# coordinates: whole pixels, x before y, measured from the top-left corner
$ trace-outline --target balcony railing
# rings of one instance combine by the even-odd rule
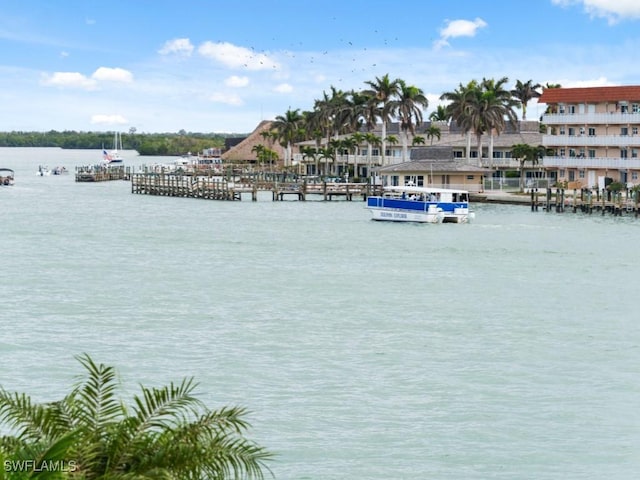
[[[613,112],[609,113],[591,113],[569,114],[543,114],[542,123],[549,125],[596,125],[619,124],[640,124],[640,113],[626,113]]]
[[[599,146],[606,147],[622,147],[633,146],[640,147],[640,135],[600,135],[596,136],[580,135],[542,135],[542,144],[547,147],[560,147],[567,146],[586,147],[591,146],[595,147]]]
[[[568,157],[546,156],[542,158],[541,166],[546,167],[573,168],[586,169],[600,169],[604,168],[619,169],[640,169],[640,158],[627,158],[617,157],[613,158],[599,157]]]

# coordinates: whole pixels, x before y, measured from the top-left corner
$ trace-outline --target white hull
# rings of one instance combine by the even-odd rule
[[[433,223],[442,223],[444,219],[444,215],[442,211],[432,212],[414,212],[398,210],[393,210],[370,208],[373,220],[381,221],[402,222]]]

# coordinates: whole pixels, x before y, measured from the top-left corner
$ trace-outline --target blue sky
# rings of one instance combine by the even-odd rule
[[[439,105],[439,95],[473,79],[509,77],[509,88],[518,80],[574,86],[622,85],[640,84],[640,0],[472,0],[383,2],[376,0],[271,1],[139,0],[0,0],[0,131],[40,131],[55,130],[169,132],[178,131],[248,133],[262,120],[284,114],[288,108],[307,110],[333,86],[345,90],[366,88],[364,82],[388,73],[422,89],[430,101],[425,117]],[[528,107],[528,118],[536,118],[543,110],[534,103]]]

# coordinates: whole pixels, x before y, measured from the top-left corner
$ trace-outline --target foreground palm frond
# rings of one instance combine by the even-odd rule
[[[62,478],[87,479],[228,479],[262,479],[272,455],[263,448],[244,437],[250,426],[245,419],[248,411],[239,407],[226,407],[212,411],[193,395],[197,385],[191,377],[160,388],[141,387],[141,393],[134,396],[132,405],[128,408],[117,398],[118,382],[114,367],[97,364],[86,354],[77,358],[85,370],[84,378],[61,401],[36,405],[27,394],[9,393],[0,388],[0,428],[8,428],[14,434],[0,438],[0,460],[13,462],[15,472],[0,472],[0,480],[30,478],[53,479]],[[54,465],[55,469],[39,470],[34,465]]]

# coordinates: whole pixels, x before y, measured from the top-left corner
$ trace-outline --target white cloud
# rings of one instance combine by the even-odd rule
[[[640,3],[636,0],[552,0],[553,4],[566,7],[574,5],[582,5],[584,9],[590,16],[604,18],[608,20],[609,24],[614,24],[621,20],[635,18],[640,18]]]
[[[129,83],[133,81],[133,77],[132,73],[124,69],[118,68],[100,67],[92,74],[92,78],[99,81],[120,82]]]
[[[236,75],[229,77],[225,80],[225,85],[232,87],[244,87],[248,85],[249,81],[248,77],[244,76],[243,77],[235,76]]]
[[[273,90],[278,93],[290,93],[293,91],[293,87],[290,84],[284,83],[276,86]]]
[[[97,115],[92,115],[91,120],[91,124],[110,125],[120,125],[128,123],[127,119],[120,115],[113,115],[95,114]]]
[[[445,27],[440,30],[440,39],[435,42],[435,47],[441,47],[449,45],[448,41],[449,39],[463,36],[468,37],[474,37],[479,29],[487,26],[487,22],[477,17],[474,21],[464,20],[456,20],[448,21]]]
[[[45,85],[55,86],[63,88],[77,88],[87,90],[93,90],[97,88],[97,83],[95,79],[89,78],[82,74],[77,72],[55,72],[50,75],[44,75],[42,82]]]
[[[220,93],[214,93],[209,98],[210,100],[217,103],[221,103],[229,105],[238,106],[243,105],[243,101],[239,96],[234,94]]]
[[[275,69],[279,67],[278,63],[271,59],[265,54],[256,52],[250,49],[237,46],[227,42],[221,42],[215,43],[208,41],[198,47],[198,53],[207,58],[211,59],[231,68],[245,68],[251,70],[256,70]]]
[[[194,46],[193,46],[188,38],[178,38],[166,42],[163,46],[158,52],[163,55],[174,54],[186,56],[190,56],[194,50]]]

